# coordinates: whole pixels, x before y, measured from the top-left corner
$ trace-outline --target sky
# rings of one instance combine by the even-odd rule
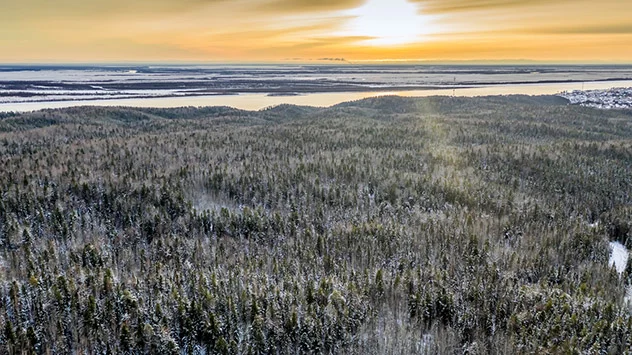
[[[358,63],[469,62],[515,62],[519,61],[605,63],[632,63],[632,1],[627,0],[390,0],[5,0],[0,0],[0,63],[176,62],[306,63]]]

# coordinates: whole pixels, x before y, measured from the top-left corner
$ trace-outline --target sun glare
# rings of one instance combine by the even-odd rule
[[[422,36],[430,33],[431,21],[431,17],[420,14],[417,5],[405,0],[368,0],[365,4],[360,7],[347,11],[345,14],[353,19],[349,22],[344,35],[367,37],[372,38],[364,42],[367,44],[381,46],[399,45],[413,43],[421,40]]]

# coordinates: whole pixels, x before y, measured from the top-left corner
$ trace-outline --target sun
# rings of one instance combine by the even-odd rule
[[[371,38],[364,43],[371,45],[382,46],[393,46],[413,43],[421,40],[422,36],[430,33],[432,25],[432,17],[420,14],[417,5],[405,0],[369,0],[360,7],[346,11],[346,15],[351,18],[344,31],[344,35],[367,37]]]

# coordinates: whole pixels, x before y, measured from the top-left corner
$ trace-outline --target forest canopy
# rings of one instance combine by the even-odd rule
[[[202,354],[377,353],[623,353],[632,347],[632,314],[625,298],[632,266],[620,275],[608,262],[610,240],[632,248],[632,112],[575,107],[559,97],[514,96],[475,98],[374,98],[323,108],[284,105],[254,112],[225,107],[161,109],[113,107],[80,107],[0,116],[0,343],[8,353],[192,353]]]

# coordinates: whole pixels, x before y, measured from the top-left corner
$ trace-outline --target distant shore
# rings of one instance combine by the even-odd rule
[[[445,90],[455,90],[512,85],[530,85],[563,84],[591,82],[598,83],[632,80],[632,66],[405,66],[360,66],[348,65],[314,66],[159,66],[144,65],[124,67],[102,66],[0,66],[0,103],[77,101],[84,100],[139,99],[248,94],[264,94],[272,96],[290,96],[325,93],[391,92]]]
[[[512,85],[534,85],[582,83],[586,81],[564,80],[552,80],[531,82],[527,81],[513,82],[481,83],[476,84],[435,86],[426,85],[420,86],[363,86],[343,85],[321,86],[316,85],[295,87],[290,83],[286,86],[264,88],[260,87],[227,89],[222,91],[207,90],[203,89],[192,91],[176,91],[166,94],[120,94],[116,91],[106,92],[101,94],[79,93],[68,93],[55,98],[50,98],[51,93],[32,92],[26,91],[9,94],[0,92],[0,104],[17,103],[59,102],[72,101],[114,100],[125,99],[144,99],[190,97],[223,96],[246,94],[265,94],[271,97],[290,97],[310,94],[333,93],[385,92],[403,92],[445,90],[458,90],[480,88],[489,88]],[[589,83],[602,83],[632,80],[620,78],[608,79],[589,81]],[[125,88],[119,89],[124,92]],[[9,98],[7,101],[2,98]],[[21,100],[15,98],[27,99]]]
[[[523,94],[530,95],[550,95],[565,91],[607,89],[614,87],[632,87],[632,67],[616,66],[533,66],[354,66],[278,66],[223,67],[209,66],[155,67],[151,66],[123,67],[12,66],[0,68],[0,111],[23,111],[84,105],[154,107],[199,106],[231,106],[244,109],[258,109],[285,103],[302,105],[325,106],[366,97],[386,95],[415,96],[477,96]]]

